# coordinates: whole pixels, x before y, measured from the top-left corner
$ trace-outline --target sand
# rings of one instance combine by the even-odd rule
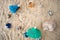
[[[28,38],[24,37],[23,34],[28,28],[32,27],[36,27],[42,31],[42,39],[45,40],[60,40],[60,0],[0,0],[0,40],[34,40],[36,39]],[[47,19],[54,19],[56,21],[57,25],[56,29],[52,32],[46,31],[43,30],[41,25],[45,20],[49,20]],[[10,6],[8,5],[15,5],[13,4],[18,4],[21,8],[14,14],[13,14],[10,12],[8,7]],[[10,29],[9,29],[5,27],[6,23],[11,23],[12,24],[12,28]],[[51,10],[53,13],[53,15],[51,16],[48,15],[48,11]],[[9,18],[8,14],[11,14],[11,18]],[[19,30],[16,28],[20,27],[23,29],[19,29]],[[29,1],[30,2],[33,2],[31,3],[30,4],[29,6]]]

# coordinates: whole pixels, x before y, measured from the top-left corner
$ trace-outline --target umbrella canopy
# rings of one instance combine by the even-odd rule
[[[20,7],[17,5],[10,5],[9,8],[11,13],[16,13],[16,12]]]
[[[11,28],[11,23],[7,23],[5,27],[7,28]]]
[[[34,27],[30,28],[27,30],[27,33],[28,37],[33,38],[41,38],[42,34],[41,36],[41,31],[38,29]]]

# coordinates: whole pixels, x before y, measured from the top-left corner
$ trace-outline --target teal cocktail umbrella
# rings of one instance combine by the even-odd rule
[[[40,30],[34,27],[30,28],[27,30],[27,33],[28,37],[33,38],[41,38],[42,35]]]

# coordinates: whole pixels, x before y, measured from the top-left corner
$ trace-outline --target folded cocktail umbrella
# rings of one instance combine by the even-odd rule
[[[11,13],[16,13],[16,12],[20,7],[17,5],[10,5],[9,8]]]
[[[27,30],[27,33],[28,37],[33,38],[41,38],[42,35],[40,30],[34,27],[30,28]]]

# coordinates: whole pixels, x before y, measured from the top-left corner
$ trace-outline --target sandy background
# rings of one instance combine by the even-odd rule
[[[42,32],[43,36],[42,35],[43,40],[60,40],[60,0],[0,0],[0,40],[34,40],[36,39],[26,38],[24,37],[23,34],[27,29],[27,28],[31,27],[35,27],[39,28]],[[43,31],[41,27],[42,27],[41,24],[42,23],[46,20],[48,20],[49,19],[53,19],[57,22],[57,26],[55,30],[56,31],[51,32],[45,31]],[[10,13],[12,12],[10,12],[8,8],[9,6],[10,5],[12,4],[15,5],[13,4],[17,4],[22,8],[20,9],[16,12],[16,14],[12,14]],[[12,28],[10,29],[5,28],[5,24],[8,23],[8,22],[12,24]],[[49,9],[50,10],[53,11],[53,16],[50,17],[48,14]],[[32,1],[34,5],[32,8],[28,7],[30,1]],[[18,27],[22,27],[22,29],[17,30],[16,28]],[[8,14],[10,14],[12,15],[10,16],[12,17],[11,18],[7,18],[9,17]]]

